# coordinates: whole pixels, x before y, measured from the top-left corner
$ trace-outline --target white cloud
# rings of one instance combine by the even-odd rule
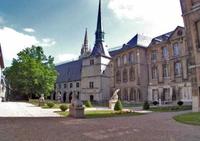
[[[63,62],[68,61],[75,60],[79,57],[77,55],[73,54],[65,53],[67,54],[62,54],[58,55],[58,62]]]
[[[52,46],[56,44],[56,41],[52,39],[48,38],[46,38],[42,39],[42,41],[38,44],[43,47],[48,47]]]
[[[108,6],[109,10],[110,8],[116,16],[118,18],[121,20],[130,20],[134,22],[142,21],[142,23],[147,23],[152,26],[152,30],[157,31],[165,28],[174,27],[174,29],[176,25],[183,25],[183,21],[181,15],[180,3],[179,0],[109,0]]]
[[[53,40],[48,38],[44,39],[41,40],[41,41],[34,36],[22,33],[19,32],[12,28],[8,27],[2,27],[4,28],[0,28],[0,42],[2,47],[3,53],[4,58],[5,62],[11,62],[12,59],[17,57],[17,53],[21,51],[22,50],[27,47],[31,47],[33,45],[39,45],[43,47],[45,47],[55,45],[56,42]],[[8,63],[7,65],[9,65]]]
[[[35,32],[35,30],[31,28],[24,28],[23,30],[26,32],[31,33]]]

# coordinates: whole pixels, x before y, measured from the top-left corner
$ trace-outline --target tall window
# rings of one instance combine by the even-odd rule
[[[65,82],[64,87],[65,88],[67,88],[67,84]]]
[[[128,101],[128,92],[126,88],[125,87],[123,95],[123,99],[124,101]]]
[[[121,72],[118,70],[116,73],[116,82],[119,83],[121,82]]]
[[[79,85],[80,85],[78,81],[76,84],[77,89],[78,87],[79,89]]]
[[[123,72],[123,82],[127,82],[128,80],[128,76],[127,69],[124,69]]]
[[[73,83],[70,83],[70,88],[74,87],[73,86]]]
[[[152,67],[152,79],[157,79],[157,67]]]
[[[135,70],[132,66],[129,71],[129,73],[130,77],[129,75],[130,81],[134,81],[135,79]]]
[[[174,43],[173,46],[173,51],[174,57],[176,57],[180,55],[180,50],[178,44],[179,43]]]
[[[153,50],[151,54],[151,59],[152,61],[156,61],[157,59],[157,51],[155,50]]]
[[[117,66],[120,67],[121,65],[121,60],[119,56],[117,59]]]
[[[132,64],[134,63],[134,53],[132,52],[130,53],[129,54],[129,63]]]
[[[90,61],[90,65],[94,65],[94,60],[92,58]]]
[[[127,64],[127,55],[124,55],[123,58],[123,63],[124,65]]]
[[[167,47],[163,47],[162,50],[162,55],[164,59],[167,59],[168,57],[168,51]]]
[[[180,62],[176,62],[175,64],[175,68],[174,66],[175,70],[174,71],[176,76],[180,76],[181,74],[181,63]]]
[[[94,88],[94,82],[89,82],[89,88]]]
[[[169,77],[168,66],[167,64],[163,64],[163,77]]]

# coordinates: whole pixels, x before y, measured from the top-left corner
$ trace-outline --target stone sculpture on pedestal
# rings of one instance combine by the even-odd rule
[[[121,89],[117,89],[117,91],[116,89],[113,95],[109,101],[109,108],[114,110],[114,107],[116,103],[118,100],[118,94],[117,94],[120,90]]]

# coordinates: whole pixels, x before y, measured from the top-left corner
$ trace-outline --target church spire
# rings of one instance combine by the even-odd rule
[[[88,46],[88,41],[87,28],[85,30],[84,42],[81,49],[81,53],[80,58],[83,57],[87,56],[90,52],[89,45]]]
[[[97,23],[97,27],[95,35],[96,35],[95,41],[95,45],[96,44],[103,42],[104,42],[104,34],[101,21],[101,0],[99,0],[99,5],[98,14]]]

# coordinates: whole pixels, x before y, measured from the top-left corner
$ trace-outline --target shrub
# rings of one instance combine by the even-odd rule
[[[64,104],[60,105],[60,107],[61,111],[65,112],[68,108],[69,107],[65,104]]]
[[[55,104],[52,102],[47,102],[47,106],[50,108],[54,107]]]
[[[149,101],[145,101],[143,105],[143,110],[148,110],[150,107],[149,103],[147,102]]]
[[[122,111],[123,107],[123,106],[120,100],[118,100],[115,105],[114,108],[115,111]]]
[[[157,101],[153,101],[153,105],[158,105],[160,103]]]
[[[90,101],[88,100],[85,102],[85,106],[88,107],[93,107]]]
[[[179,101],[178,100],[177,105],[182,106],[183,105],[183,101]]]

